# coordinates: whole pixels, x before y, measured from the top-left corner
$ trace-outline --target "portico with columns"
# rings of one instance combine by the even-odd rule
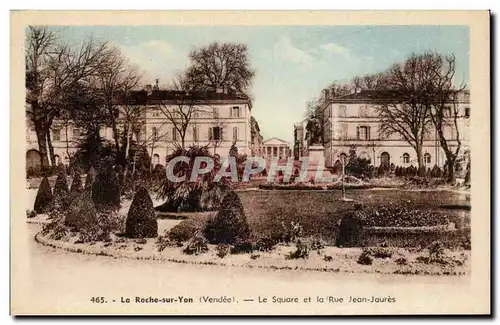
[[[267,159],[271,159],[275,158],[282,159],[287,159],[290,155],[290,147],[289,143],[283,140],[276,138],[270,138],[272,139],[265,140],[262,144],[262,152],[263,156]]]

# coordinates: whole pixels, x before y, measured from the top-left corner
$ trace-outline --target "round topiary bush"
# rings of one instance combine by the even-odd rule
[[[229,244],[233,244],[237,242],[247,241],[250,236],[250,229],[247,221],[242,203],[236,192],[230,191],[224,198],[221,204],[221,208],[214,218],[209,222],[205,228],[205,236],[211,243],[220,244],[218,243]]]
[[[94,182],[92,186],[92,190],[91,197],[95,205],[98,210],[117,209],[120,207],[120,191],[118,179],[112,166],[103,166],[96,177]]]
[[[54,197],[49,183],[47,177],[44,177],[42,181],[38,190],[34,205],[34,211],[38,214],[50,212],[53,209]]]
[[[54,192],[53,193],[56,206],[61,207],[66,207],[68,203],[68,193],[69,191],[65,172],[61,169],[57,177],[54,188]]]
[[[148,192],[144,187],[140,187],[135,195],[127,215],[125,232],[127,236],[134,238],[150,238],[158,236],[158,226],[152,200]]]

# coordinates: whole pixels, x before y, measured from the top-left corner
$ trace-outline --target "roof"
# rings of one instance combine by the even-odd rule
[[[381,102],[398,100],[402,100],[404,99],[401,94],[396,91],[392,90],[373,90],[365,89],[358,92],[356,92],[346,95],[328,99],[328,102],[332,103],[367,102]],[[465,90],[464,93],[469,94],[469,90]]]
[[[164,104],[174,104],[180,101],[193,101],[203,103],[223,104],[230,103],[248,104],[252,108],[251,99],[247,96],[242,94],[220,93],[213,91],[199,91],[191,93],[182,91],[160,90],[153,90],[149,92],[146,90],[138,90],[136,91],[132,91],[128,97],[121,96],[115,100],[115,104],[122,104],[126,102],[130,104],[140,104],[144,105],[161,103]]]
[[[289,143],[287,141],[274,137],[263,141],[262,143],[265,144],[272,141],[272,140],[276,140],[278,142],[282,142],[280,143],[285,144],[289,146]]]

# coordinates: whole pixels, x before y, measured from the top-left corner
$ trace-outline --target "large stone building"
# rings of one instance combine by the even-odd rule
[[[333,167],[343,156],[347,156],[351,147],[356,147],[357,155],[361,157],[370,159],[372,164],[376,166],[393,164],[406,167],[418,165],[417,156],[412,146],[400,135],[395,133],[388,137],[383,136],[380,131],[381,122],[376,111],[376,103],[380,103],[380,92],[369,90],[359,90],[351,94],[334,98],[330,97],[328,91],[324,93],[321,103],[321,107],[324,111],[326,117],[325,122],[324,147],[325,163],[326,167]],[[429,167],[436,165],[442,167],[446,161],[446,157],[439,143],[436,131],[431,127],[424,137],[422,153],[425,165]],[[467,149],[469,145],[470,101],[468,91],[463,91],[457,100],[460,117],[457,124],[463,150]],[[456,146],[456,130],[452,123],[446,126],[445,133],[452,148]]]
[[[152,139],[156,139],[155,144],[149,146],[153,164],[165,164],[167,155],[172,152],[176,145],[181,145],[182,139],[172,120],[167,118],[166,114],[173,114],[173,119],[178,125],[186,124],[186,131],[184,142],[185,149],[193,144],[200,145],[209,145],[213,153],[224,157],[228,156],[229,150],[234,143],[238,149],[239,153],[248,155],[261,152],[262,137],[259,132],[258,123],[251,117],[252,103],[248,97],[233,95],[222,92],[208,92],[198,93],[189,98],[177,92],[154,90],[147,86],[146,90],[134,92],[133,99],[130,103],[143,106],[141,117],[142,125],[141,130],[137,134],[135,140],[148,146]],[[55,120],[50,131],[56,162],[68,163],[70,158],[77,150],[77,145],[82,136],[84,131],[74,126],[71,122],[65,123]],[[27,168],[39,166],[40,162],[37,138],[33,128],[27,123],[26,137],[27,149]],[[123,107],[118,102],[117,107],[119,112],[118,127],[123,131],[124,111]],[[113,133],[111,128],[103,128],[100,136],[107,140],[113,140]],[[191,110],[192,115],[188,122],[179,115]],[[188,109],[190,105],[197,108]]]
[[[291,151],[289,143],[283,140],[276,138],[271,138],[264,141],[262,145],[262,155],[265,159],[270,160],[277,158],[280,160],[284,159],[288,159],[291,155]]]

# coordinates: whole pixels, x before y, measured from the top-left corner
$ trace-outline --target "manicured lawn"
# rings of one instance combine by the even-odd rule
[[[254,237],[269,236],[283,230],[283,224],[289,228],[291,222],[299,222],[303,226],[304,236],[311,236],[320,237],[329,244],[333,244],[337,234],[339,222],[346,210],[354,208],[354,202],[345,202],[340,200],[341,196],[341,191],[292,191],[277,190],[273,191],[243,191],[238,193],[244,207],[246,216]],[[452,219],[459,216],[469,219],[470,211],[443,209],[439,206],[446,205],[470,205],[469,195],[455,193],[447,191],[414,191],[392,190],[348,190],[346,196],[352,198],[366,206],[377,206],[391,204],[404,203],[422,211],[438,213],[444,219]],[[404,216],[411,220],[412,216]]]

